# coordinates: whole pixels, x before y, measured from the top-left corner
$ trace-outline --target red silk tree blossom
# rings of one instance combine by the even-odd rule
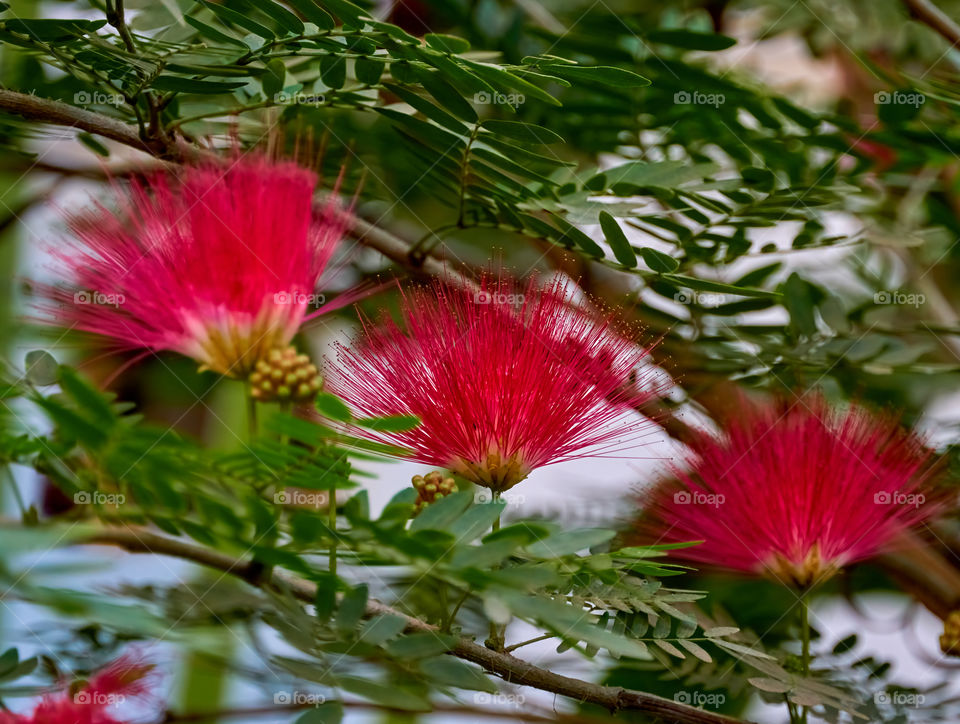
[[[931,484],[933,453],[917,435],[900,427],[896,419],[852,406],[844,412],[833,411],[820,396],[811,396],[795,403],[745,403],[720,436],[699,432],[691,443],[686,468],[674,470],[674,476],[642,494],[644,512],[638,524],[643,541],[676,542],[703,540],[700,545],[675,551],[675,555],[717,567],[771,575],[778,580],[803,588],[824,580],[844,566],[876,554],[891,544],[898,534],[930,517],[938,507]]]
[[[327,382],[360,416],[416,415],[422,424],[405,432],[360,430],[358,434],[408,449],[410,458],[423,463],[443,467],[497,493],[509,489],[542,465],[595,455],[609,455],[637,445],[648,423],[630,407],[643,403],[659,392],[649,379],[648,351],[617,332],[611,320],[596,318],[574,307],[572,286],[559,281],[543,284],[533,278],[524,286],[505,279],[485,279],[481,291],[465,290],[440,282],[404,294],[401,304],[402,327],[385,315],[379,325],[364,319],[362,336],[352,348],[340,345]]]
[[[123,187],[116,185],[113,209],[98,205],[94,210],[68,218],[74,241],[55,253],[71,282],[71,288],[43,287],[50,321],[110,339],[119,349],[171,350],[190,356],[204,367],[229,376],[247,376],[272,349],[287,346],[307,315],[319,280],[345,230],[345,216],[333,200],[317,215],[312,208],[317,176],[291,162],[274,162],[259,154],[188,166],[178,173],[157,173]]]
[[[115,717],[116,707],[128,700],[146,701],[150,699],[154,685],[153,666],[135,655],[125,655],[107,666],[82,685],[72,687],[64,693],[45,695],[29,714],[16,714],[9,712],[0,712],[0,724],[124,724]]]

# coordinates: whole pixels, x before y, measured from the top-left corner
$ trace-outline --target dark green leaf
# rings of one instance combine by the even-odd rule
[[[780,296],[775,293],[757,289],[726,284],[720,282],[677,274],[664,274],[663,278],[694,290],[710,292],[717,292],[723,294],[734,294],[742,296],[761,297],[775,297]]]
[[[400,659],[417,659],[444,653],[452,649],[456,642],[456,636],[430,632],[432,633],[417,633],[409,635],[390,641],[386,646],[386,650],[390,655]]]
[[[572,554],[608,541],[614,537],[615,531],[604,529],[592,528],[590,529],[581,529],[558,532],[527,546],[527,551],[533,556],[545,558],[554,558]]]
[[[198,94],[220,94],[229,92],[246,84],[239,82],[213,81],[191,79],[170,75],[158,75],[150,85],[157,90]]]
[[[342,88],[345,82],[346,74],[346,59],[344,56],[331,54],[324,57],[321,62],[320,67],[320,72],[321,78],[324,84],[333,89],[337,89]]]
[[[320,622],[324,623],[330,619],[336,607],[336,596],[338,585],[338,580],[333,574],[327,573],[319,573],[314,576],[314,580],[317,586],[317,593],[314,601],[315,611],[315,615]]]
[[[514,121],[492,120],[483,121],[483,128],[496,134],[527,143],[541,145],[547,145],[557,143],[563,143],[563,138],[550,130],[534,124]]]
[[[89,33],[93,33],[106,24],[105,20],[43,19],[7,19],[0,22],[0,26],[10,32],[26,35],[34,39],[42,41],[65,41]]]
[[[637,266],[637,258],[626,236],[614,217],[605,211],[601,211],[599,215],[600,224],[606,239],[618,261],[627,268],[633,268]]]
[[[647,266],[653,271],[660,273],[667,273],[676,271],[679,267],[679,262],[671,256],[663,252],[648,247],[640,248],[640,255]]]
[[[447,530],[458,519],[463,515],[473,502],[473,494],[469,492],[456,492],[430,504],[415,518],[410,527],[410,531],[433,530]]]
[[[379,646],[401,634],[406,626],[406,619],[397,615],[383,615],[373,617],[364,624],[359,633],[359,640],[373,646]]]
[[[403,432],[411,430],[415,428],[420,424],[420,420],[417,416],[411,415],[396,415],[387,417],[371,418],[365,418],[356,420],[357,425],[373,430],[393,432]]]
[[[212,40],[224,42],[246,49],[247,46],[240,40],[229,35],[219,30],[188,15],[184,15],[184,20],[198,31],[199,34]]]
[[[430,119],[455,133],[462,134],[467,132],[466,126],[444,110],[434,105],[421,96],[401,86],[385,82],[384,86],[403,101]]]
[[[321,30],[332,30],[336,25],[334,18],[324,10],[313,0],[286,0],[288,4],[303,15],[306,20],[315,24]]]
[[[340,399],[333,395],[327,393],[319,394],[316,400],[316,407],[321,414],[330,419],[341,422],[345,422],[350,420],[352,415],[349,409]]]
[[[573,225],[558,216],[555,222],[564,229],[559,239],[560,243],[567,246],[577,246],[589,256],[600,259],[604,257],[603,249],[590,237],[577,227]]]
[[[548,93],[537,86],[497,66],[470,61],[462,60],[475,74],[488,83],[503,88],[516,90],[523,94],[555,106],[562,106],[561,102]]]
[[[424,39],[429,46],[442,52],[456,54],[467,52],[470,48],[470,43],[465,39],[452,35],[432,33],[428,33],[424,35]]]
[[[809,284],[794,271],[782,285],[783,303],[790,315],[792,328],[797,335],[804,337],[812,337],[817,331],[814,302]]]
[[[356,59],[354,69],[358,81],[366,85],[375,85],[379,82],[385,66],[385,62],[379,61],[365,56]]]
[[[442,684],[463,689],[484,691],[492,693],[496,692],[497,688],[493,681],[479,667],[449,656],[424,659],[420,662],[419,666],[422,672],[429,678]]]
[[[196,0],[209,9],[222,20],[234,25],[241,27],[258,36],[268,40],[272,40],[277,36],[272,30],[261,24],[251,19],[243,13],[231,9],[221,4],[210,2],[207,0]]]
[[[691,50],[714,51],[722,50],[731,47],[737,43],[735,39],[721,34],[696,32],[682,29],[655,30],[646,37],[649,41]]]
[[[107,399],[98,390],[81,378],[76,371],[66,366],[61,366],[57,375],[62,389],[74,402],[78,408],[102,425],[110,425],[116,420],[116,416]]]
[[[97,154],[103,157],[109,157],[110,153],[109,149],[94,136],[92,134],[85,132],[81,132],[77,134],[77,139],[85,146]]]
[[[256,4],[256,8],[275,21],[281,27],[289,33],[295,35],[299,35],[303,33],[305,29],[302,21],[295,15],[285,8],[271,0],[257,0]]]
[[[450,83],[444,80],[440,72],[424,71],[418,74],[421,82],[426,90],[436,99],[439,104],[461,119],[470,123],[475,123],[478,119],[477,113],[473,108]]]
[[[277,58],[270,61],[266,67],[267,73],[262,76],[261,81],[264,93],[267,99],[271,99],[281,92],[285,86],[286,72],[286,67],[284,63],[281,59]]]
[[[344,712],[342,704],[337,701],[325,702],[307,710],[296,719],[294,724],[341,724],[344,716]]]
[[[418,695],[407,691],[393,684],[389,685],[382,684],[366,679],[349,676],[339,678],[339,683],[345,690],[367,699],[385,707],[410,711],[428,711],[432,708],[429,702]]]
[[[650,85],[650,80],[633,72],[618,67],[608,66],[582,66],[558,65],[541,66],[542,68],[561,77],[576,81],[588,81],[623,88],[641,87]]]
[[[335,621],[335,626],[338,631],[345,634],[354,630],[361,620],[365,612],[368,596],[368,588],[365,583],[350,589],[343,595]]]
[[[321,0],[322,4],[326,7],[342,20],[357,27],[362,25],[361,19],[369,17],[367,11],[348,0]]]

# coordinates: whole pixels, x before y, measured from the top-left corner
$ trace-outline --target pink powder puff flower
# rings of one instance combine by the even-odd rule
[[[120,349],[173,350],[195,359],[205,368],[234,377],[246,377],[271,349],[287,346],[305,319],[319,280],[345,230],[345,216],[333,199],[315,216],[312,197],[317,183],[315,174],[291,162],[276,162],[258,154],[184,167],[179,173],[156,173],[123,187],[115,183],[115,210],[98,205],[95,210],[68,217],[75,241],[54,253],[73,283],[71,289],[41,286],[49,321],[108,338]]]
[[[701,431],[692,440],[686,467],[640,496],[644,510],[637,527],[643,541],[676,542],[703,540],[703,544],[674,551],[674,555],[709,565],[751,573],[765,573],[801,589],[820,582],[848,564],[873,556],[890,545],[898,534],[932,516],[940,508],[931,483],[934,454],[916,434],[902,428],[895,418],[852,406],[843,412],[835,411],[817,394],[792,404],[743,402],[720,437]]]
[[[478,293],[441,282],[403,294],[401,310],[405,331],[385,315],[380,326],[363,319],[364,333],[352,349],[340,345],[328,379],[330,390],[342,397],[358,416],[416,415],[422,424],[405,432],[358,430],[357,434],[407,449],[412,460],[448,469],[497,493],[507,490],[541,466],[577,458],[614,453],[635,446],[648,422],[632,409],[658,394],[657,385],[645,385],[649,380],[648,351],[616,332],[612,320],[593,317],[574,307],[572,286],[558,280],[545,285],[532,278],[524,287],[506,279],[485,279]]]
[[[88,681],[61,693],[46,695],[37,704],[30,714],[16,714],[9,712],[0,712],[0,724],[122,724],[110,710],[127,700],[138,699],[142,701],[149,699],[154,685],[153,666],[134,654],[127,654],[116,660],[95,675]]]

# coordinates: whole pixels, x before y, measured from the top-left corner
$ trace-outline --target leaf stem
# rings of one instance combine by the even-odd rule
[[[489,628],[489,637],[485,643],[487,647],[497,651],[504,652],[506,625],[491,621]],[[500,531],[501,523],[501,515],[499,514],[492,524],[492,532]],[[500,498],[500,492],[494,491],[492,496],[493,504],[499,503]],[[500,567],[496,565],[495,569]]]
[[[337,528],[337,513],[336,490],[335,485],[331,485],[328,489],[328,525],[332,534],[332,538],[329,553],[329,560],[328,567],[331,575],[336,576],[338,563],[337,556],[338,541],[336,532]]]
[[[810,670],[810,634],[809,611],[809,598],[810,588],[806,587],[802,593],[800,599],[801,654],[802,672],[805,677],[809,676]],[[801,707],[801,713],[799,721],[803,724],[807,723],[808,707]]]
[[[248,442],[253,443],[256,439],[258,435],[257,400],[253,397],[250,385],[246,387],[248,436]]]
[[[544,634],[539,636],[520,642],[511,645],[503,649],[504,653],[508,653],[520,648],[540,641],[547,640],[554,637],[554,634]]]
[[[471,591],[468,587],[455,605],[447,620],[447,623],[444,630],[448,632],[451,630],[453,624],[455,623],[456,617],[463,605],[469,597]]]

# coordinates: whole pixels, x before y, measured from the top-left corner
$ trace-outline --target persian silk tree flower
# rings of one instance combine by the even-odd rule
[[[843,412],[833,411],[821,397],[813,396],[789,406],[785,403],[745,403],[720,437],[700,432],[691,443],[686,467],[674,470],[674,477],[641,494],[644,511],[637,526],[643,541],[676,542],[703,540],[701,544],[673,552],[698,563],[753,573],[766,573],[783,582],[803,588],[824,580],[844,566],[874,555],[891,545],[899,533],[929,518],[939,507],[932,488],[933,453],[917,435],[900,427],[896,419],[853,406]]]
[[[317,176],[291,162],[276,162],[257,154],[184,167],[179,173],[157,173],[122,188],[117,183],[113,209],[101,206],[68,219],[75,240],[54,252],[71,281],[71,289],[44,287],[48,317],[59,324],[108,338],[120,349],[173,350],[197,360],[203,367],[229,376],[248,376],[270,351],[288,345],[303,321],[308,318],[316,286],[345,230],[345,216],[334,200],[317,214],[312,207]]]
[[[16,714],[9,712],[0,712],[0,724],[122,724],[122,720],[115,718],[116,708],[128,700],[149,701],[155,681],[152,675],[153,667],[135,655],[125,655],[106,667],[80,686],[71,687],[68,691],[44,696],[29,714]]]
[[[533,278],[525,287],[504,279],[486,279],[478,293],[440,283],[405,293],[401,303],[402,327],[385,316],[379,325],[364,319],[364,332],[354,347],[339,346],[328,380],[329,388],[344,399],[358,416],[416,415],[422,424],[403,432],[361,430],[357,434],[405,448],[412,460],[448,469],[497,493],[507,490],[543,465],[594,455],[609,455],[637,445],[649,423],[631,408],[658,394],[657,385],[651,384],[646,350],[618,332],[611,320],[593,317],[575,307],[572,286],[559,281],[543,284]]]

